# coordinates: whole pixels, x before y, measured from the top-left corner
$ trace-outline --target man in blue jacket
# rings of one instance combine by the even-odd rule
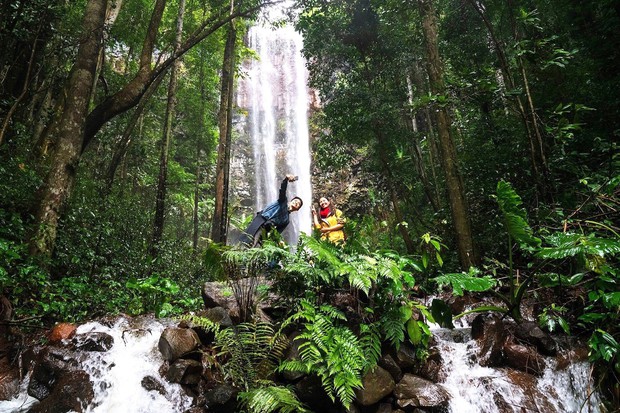
[[[263,233],[263,229],[268,231],[274,228],[280,233],[288,226],[290,213],[299,210],[303,204],[302,199],[296,196],[292,198],[289,203],[287,199],[287,188],[288,182],[292,182],[298,179],[297,176],[288,174],[282,182],[279,192],[278,200],[269,204],[263,209],[259,211],[241,237],[240,242],[249,247],[254,247],[260,243]]]

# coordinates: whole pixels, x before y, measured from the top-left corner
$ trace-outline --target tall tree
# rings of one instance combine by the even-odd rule
[[[155,208],[155,216],[153,226],[153,234],[151,242],[151,256],[157,256],[158,251],[164,228],[165,220],[166,198],[167,191],[168,161],[172,130],[172,126],[174,122],[178,76],[181,61],[178,58],[173,64],[170,73],[166,111],[164,121],[163,134],[161,142],[160,164]],[[178,52],[181,45],[183,30],[183,22],[185,10],[185,0],[179,0],[179,7],[176,26],[176,34],[174,42],[174,53]]]
[[[211,231],[211,238],[213,241],[225,244],[227,236],[228,216],[227,212],[228,206],[229,176],[231,149],[232,110],[233,98],[235,63],[236,33],[234,21],[229,24],[227,35],[222,70],[222,77],[220,103],[220,107],[218,115],[218,123],[220,139],[218,149],[218,156],[216,168],[215,202],[215,206]]]
[[[45,185],[42,189],[41,200],[36,215],[38,226],[30,244],[30,252],[34,255],[50,255],[55,241],[58,221],[61,214],[61,208],[70,194],[75,181],[76,168],[81,154],[84,120],[87,113],[103,36],[104,24],[107,7],[107,0],[88,0],[82,24],[83,30],[83,37],[77,52],[76,61],[70,75],[65,89],[66,99],[60,115],[51,129],[57,143],[55,147]]]
[[[470,216],[463,183],[459,169],[455,146],[451,131],[451,119],[445,106],[438,106],[435,112],[440,151],[440,159],[446,180],[446,189],[456,236],[459,260],[464,270],[477,263],[475,251]],[[427,69],[429,78],[431,93],[435,95],[441,95],[445,93],[445,85],[443,76],[443,66],[438,47],[438,27],[433,0],[418,0],[419,9],[423,20],[422,27],[424,34],[427,56]]]
[[[82,77],[86,76],[93,85],[105,19],[106,0],[90,0],[87,5],[84,17],[84,39],[81,43],[75,66],[77,75],[71,76],[66,89],[67,103],[56,123],[59,127],[50,128],[51,140],[58,148],[51,157],[51,171],[48,175],[42,188],[36,217],[38,229],[30,241],[30,252],[35,255],[50,255],[54,246],[58,222],[64,204],[70,193],[75,180],[75,170],[83,152],[88,146],[100,129],[113,118],[137,105],[152,83],[180,57],[218,29],[236,17],[254,13],[267,3],[259,2],[237,10],[231,13],[227,6],[225,13],[220,13],[216,10],[210,17],[201,22],[198,26],[182,43],[177,51],[162,55],[154,65],[153,58],[157,36],[167,0],[156,0],[140,54],[139,67],[134,77],[112,95],[108,96],[88,114],[88,102],[84,103],[91,95],[92,84],[87,87],[88,97],[84,98]],[[76,105],[70,102],[79,102],[82,106],[78,113],[73,109]],[[96,45],[96,50],[92,50],[92,45]],[[72,132],[65,132],[68,127]],[[97,56],[91,56],[96,51]]]

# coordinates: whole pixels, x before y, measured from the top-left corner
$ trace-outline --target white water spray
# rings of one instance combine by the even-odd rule
[[[83,364],[83,368],[91,377],[95,396],[92,403],[85,409],[86,413],[122,412],[133,413],[164,412],[182,412],[188,409],[192,400],[181,388],[179,384],[172,384],[160,378],[159,369],[164,361],[158,349],[158,341],[165,326],[157,320],[146,319],[144,324],[135,324],[130,325],[125,319],[121,319],[110,328],[96,322],[87,323],[79,327],[76,333],[102,332],[111,335],[114,339],[114,346],[105,353],[93,353]],[[154,378],[160,387],[161,392],[145,389],[142,382],[145,377]]]

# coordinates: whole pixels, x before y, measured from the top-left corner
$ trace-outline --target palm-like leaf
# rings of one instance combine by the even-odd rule
[[[561,259],[583,255],[599,256],[602,257],[606,255],[614,255],[620,253],[620,240],[597,238],[594,234],[586,235],[571,233],[556,233],[544,239],[553,246],[543,248],[537,253],[537,257],[545,259]]]
[[[504,217],[504,222],[508,234],[522,246],[536,247],[540,246],[541,242],[540,238],[533,236],[531,228],[527,222],[527,217],[524,209],[521,207],[522,201],[520,197],[514,190],[510,184],[504,181],[499,181],[497,187],[497,200]]]
[[[479,292],[486,291],[495,286],[496,280],[488,276],[478,277],[479,270],[472,267],[468,273],[451,273],[436,277],[433,280],[439,284],[439,286],[446,285],[450,285],[453,289],[455,295],[459,296],[463,295],[463,291],[475,291]]]

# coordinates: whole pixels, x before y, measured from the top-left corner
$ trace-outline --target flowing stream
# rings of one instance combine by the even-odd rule
[[[450,330],[437,328],[433,331],[443,362],[442,371],[446,379],[441,383],[451,394],[449,409],[450,413],[523,413],[535,412],[554,413],[600,413],[600,399],[597,393],[593,391],[593,382],[590,376],[590,364],[586,362],[572,362],[564,369],[557,368],[557,360],[549,357],[545,358],[546,368],[540,378],[511,369],[483,367],[474,361],[478,348],[477,342],[471,338],[471,329],[467,327]]]
[[[90,404],[82,406],[84,413],[100,413],[123,412],[127,413],[176,412],[184,412],[190,407],[192,400],[181,388],[179,384],[172,384],[161,378],[159,371],[164,361],[158,347],[158,341],[163,330],[169,324],[165,321],[142,317],[132,319],[120,318],[111,325],[106,325],[99,322],[89,322],[78,327],[75,337],[86,336],[92,333],[102,333],[110,335],[113,339],[113,346],[106,352],[84,351],[79,354],[78,366],[89,374],[95,396]],[[38,401],[27,394],[28,378],[25,378],[19,398],[10,401],[0,402],[0,413],[8,413],[27,412]],[[147,382],[154,383],[155,391],[149,391],[144,387]]]
[[[255,184],[254,193],[254,206],[257,211],[277,199],[280,182],[288,172],[298,176],[299,180],[289,185],[288,193],[290,198],[298,195],[305,203],[300,211],[291,215],[291,224],[283,234],[289,243],[295,243],[300,232],[311,233],[311,217],[309,211],[312,194],[310,180],[310,156],[308,127],[309,93],[307,86],[307,72],[301,51],[303,43],[301,35],[289,24],[273,26],[273,22],[283,19],[287,5],[278,5],[270,8],[262,17],[262,24],[258,24],[250,28],[247,38],[248,46],[256,52],[256,58],[248,61],[243,67],[247,75],[239,81],[237,96],[237,105],[247,111],[248,130],[253,150],[253,156]]]
[[[435,328],[433,332],[443,361],[442,368],[443,379],[441,383],[451,395],[448,413],[527,413],[531,412],[558,413],[602,413],[599,396],[591,391],[592,380],[589,374],[590,365],[584,361],[571,363],[560,370],[552,358],[548,358],[546,370],[539,378],[513,370],[482,367],[473,361],[477,346],[475,340],[471,340],[469,328],[458,328],[451,330]],[[120,318],[111,324],[92,322],[79,326],[76,336],[86,337],[93,333],[105,333],[114,338],[114,345],[106,352],[83,351],[78,358],[79,367],[88,373],[94,389],[94,399],[89,405],[83,406],[83,411],[91,413],[123,412],[128,413],[182,413],[190,408],[192,400],[177,384],[171,384],[161,377],[159,372],[164,361],[158,349],[158,339],[169,322],[145,317],[132,319]],[[26,412],[38,401],[26,394],[26,379],[20,397],[10,401],[0,402],[0,413]],[[150,391],[145,388],[146,381],[157,384]]]

